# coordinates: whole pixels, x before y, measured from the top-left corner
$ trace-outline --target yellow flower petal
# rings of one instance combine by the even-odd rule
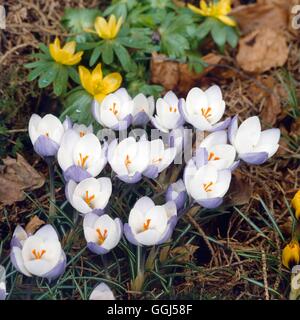
[[[92,79],[93,83],[100,82],[101,82],[103,78],[102,67],[100,62],[98,65],[97,63],[97,65],[92,72]]]
[[[65,60],[64,64],[67,65],[73,65],[78,64],[81,60],[82,54],[83,56],[83,51],[79,51],[81,52],[78,52],[71,57],[69,59]]]
[[[205,16],[205,12],[199,8],[196,7],[196,6],[189,4],[188,3],[188,8],[192,10],[194,13],[199,14]]]
[[[97,93],[94,97],[100,104],[104,99],[106,96],[106,94],[100,93],[98,95]]]
[[[118,20],[116,27],[116,35],[119,33],[121,26],[123,22],[123,18],[121,16]]]
[[[115,91],[120,87],[122,82],[122,78],[121,74],[117,73],[111,73],[104,77],[102,83],[104,90],[105,93],[107,94],[111,93]]]
[[[111,39],[112,38],[115,37],[116,33],[116,25],[117,23],[115,15],[111,15],[109,18],[108,22],[108,26],[110,34]]]
[[[94,26],[97,33],[99,37],[103,38],[104,39],[110,39],[110,35],[109,28],[107,21],[102,17],[97,17],[95,21],[95,22]]]
[[[92,95],[94,95],[94,90],[92,84],[92,78],[91,74],[89,70],[83,66],[79,66],[79,74],[81,83],[83,87],[86,91]]]
[[[207,4],[205,0],[201,0],[199,6],[203,11],[206,11],[208,8]]]
[[[282,252],[282,261],[283,265],[287,268],[291,268],[293,264],[299,264],[300,258],[300,249],[299,244],[297,240],[293,240],[288,244],[286,245]]]
[[[225,16],[219,16],[217,17],[220,21],[229,26],[235,27],[237,25],[236,21],[229,17],[224,15]]]
[[[295,210],[295,215],[298,220],[300,216],[300,189],[294,196],[291,202],[292,206]]]
[[[72,56],[75,53],[76,43],[75,41],[69,41],[71,42],[67,42],[64,46],[62,50],[67,52],[71,54]]]

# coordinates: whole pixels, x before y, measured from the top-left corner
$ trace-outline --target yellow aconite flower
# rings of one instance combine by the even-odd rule
[[[208,5],[205,0],[201,0],[199,4],[199,8],[193,5],[189,4],[188,5],[189,8],[194,12],[203,16],[209,17],[213,17],[221,21],[225,24],[231,26],[236,26],[236,23],[232,18],[228,17],[229,12],[230,14],[231,8],[231,0],[220,0],[216,3],[215,4],[213,0],[211,0]]]
[[[300,215],[300,189],[295,195],[291,202],[293,207],[295,210],[295,214],[297,219],[299,219]]]
[[[118,73],[111,73],[104,77],[102,73],[101,64],[98,64],[92,72],[83,66],[79,66],[79,74],[82,86],[89,93],[100,103],[108,94],[113,92],[117,90],[120,86],[122,82],[122,76]]]
[[[97,17],[94,24],[95,31],[87,29],[86,31],[91,32],[98,34],[99,37],[103,39],[115,39],[120,30],[123,20],[121,16],[117,21],[115,15],[111,15],[108,20],[108,22],[105,18],[101,17]]]
[[[289,268],[293,265],[295,264],[299,264],[300,258],[300,248],[299,244],[297,240],[293,240],[288,244],[286,245],[282,252],[282,262],[285,267]]]
[[[83,54],[83,51],[82,51],[75,53],[76,43],[75,41],[68,42],[61,48],[60,40],[56,37],[54,43],[49,44],[49,50],[52,57],[56,62],[66,65],[73,65],[79,63]]]

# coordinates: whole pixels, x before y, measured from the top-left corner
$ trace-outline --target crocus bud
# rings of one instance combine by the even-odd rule
[[[89,300],[116,300],[112,291],[108,286],[108,285],[103,282],[97,286],[95,287],[90,296]]]
[[[294,196],[291,203],[292,203],[292,206],[295,210],[295,215],[298,220],[300,216],[300,189]]]
[[[29,135],[35,151],[38,154],[42,157],[51,157],[56,156],[64,133],[64,127],[58,118],[57,118],[51,114],[47,114],[42,118],[36,114],[33,114],[30,119],[28,129],[29,131]]]
[[[293,265],[298,264],[299,264],[300,258],[300,248],[299,244],[297,240],[293,240],[288,244],[286,245],[282,252],[282,261],[283,265],[287,268],[291,268]]]

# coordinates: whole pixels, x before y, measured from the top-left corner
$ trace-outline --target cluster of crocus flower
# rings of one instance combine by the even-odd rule
[[[124,235],[129,242],[139,247],[163,244],[170,240],[179,217],[183,214],[189,198],[206,208],[215,208],[220,205],[229,188],[233,171],[238,167],[241,161],[251,164],[262,164],[277,151],[280,134],[279,128],[262,131],[260,122],[257,116],[247,118],[239,127],[237,117],[224,119],[225,105],[221,90],[218,86],[213,86],[204,91],[199,88],[192,88],[186,98],[179,98],[171,91],[157,101],[140,93],[133,99],[125,88],[118,88],[121,80],[114,77],[102,78],[101,66],[97,66],[95,71],[89,73],[81,67],[81,79],[86,89],[93,94],[94,100],[91,107],[94,118],[102,127],[112,129],[112,133],[125,129],[132,125],[136,127],[145,127],[148,123],[153,125],[159,133],[167,135],[166,141],[160,137],[149,140],[145,131],[139,138],[132,136],[121,139],[121,134],[110,141],[102,141],[94,134],[92,125],[75,124],[67,117],[63,123],[57,118],[49,114],[43,117],[33,114],[29,123],[29,134],[35,151],[44,158],[57,159],[65,180],[65,191],[67,200],[78,213],[83,216],[83,232],[89,250],[96,254],[103,255],[115,248]],[[137,183],[143,178],[156,179],[162,171],[168,168],[180,152],[186,141],[186,124],[194,128],[197,133],[206,131],[210,133],[196,145],[193,153],[184,170],[183,178],[169,185],[165,194],[165,204],[157,205],[148,197],[140,197],[128,214],[128,222],[124,223],[118,218],[112,218],[107,209],[114,187],[110,178],[99,176],[108,163],[114,175],[123,182],[132,184]],[[28,276],[41,276],[51,280],[57,278],[66,268],[66,257],[62,249],[56,231],[48,224],[30,236],[19,225],[15,231],[12,241],[11,261],[19,271]],[[108,291],[105,284],[101,284],[91,296],[92,298],[105,296]],[[94,91],[102,86],[111,88],[104,93]],[[107,293],[112,298],[113,294]]]

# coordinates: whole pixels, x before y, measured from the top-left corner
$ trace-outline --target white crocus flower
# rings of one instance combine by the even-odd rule
[[[228,169],[228,168],[232,169],[237,168],[238,162],[234,162],[236,156],[236,152],[235,148],[231,145],[227,143],[227,132],[223,130],[217,131],[210,134],[200,143],[199,147],[207,149],[208,162],[214,165],[218,170],[224,169]]]
[[[277,151],[279,147],[280,131],[279,129],[275,128],[262,131],[260,121],[256,115],[247,119],[238,127],[238,120],[236,116],[231,123],[228,132],[229,139],[232,145],[235,147],[240,159],[250,164],[261,164],[274,155]]]
[[[176,95],[170,90],[163,98],[159,98],[156,103],[156,115],[152,118],[152,122],[155,127],[163,132],[167,133],[171,130],[175,129],[183,125],[184,119],[180,111],[179,104],[180,102]]]
[[[66,196],[71,205],[80,213],[85,214],[92,212],[97,214],[101,214],[107,205],[112,192],[112,184],[110,178],[102,177],[97,179],[92,177],[82,180],[78,185],[75,181],[71,180],[66,184]]]
[[[204,91],[199,88],[192,88],[187,95],[186,102],[183,100],[180,106],[186,121],[191,124],[196,128],[203,131],[210,131],[223,130],[227,128],[230,123],[230,118],[229,118],[222,122],[219,122],[223,115],[225,110],[225,102],[223,99],[221,89],[215,85]]]
[[[56,155],[62,140],[64,133],[64,128],[62,124],[59,119],[51,114],[47,114],[42,119],[38,114],[33,114],[30,119],[28,129],[30,138],[34,148],[35,152],[39,154],[42,157],[51,157]]]
[[[117,246],[122,236],[123,230],[123,226],[121,220],[117,218],[113,220],[110,216],[106,214],[99,216],[94,213],[88,213],[84,218],[83,225],[84,233],[88,248],[93,252],[97,254],[105,254]]]
[[[172,201],[168,202],[164,205],[156,206],[150,198],[146,197],[143,197],[138,200],[130,212],[128,223],[124,225],[124,233],[128,241],[135,245],[141,245],[150,246],[164,243],[170,239],[177,222],[177,210],[175,202]]]
[[[15,231],[11,243],[11,262],[17,270],[27,276],[37,276],[46,278],[50,281],[59,277],[65,271],[66,265],[66,257],[59,241],[57,233],[51,225],[46,225],[41,228],[33,235],[27,234],[23,228],[18,226]]]
[[[133,115],[132,125],[137,126],[143,126],[147,124],[150,120],[152,117],[154,112],[155,104],[153,96],[151,96],[147,98],[144,94],[141,93],[139,94],[133,98],[133,106],[132,117]]]
[[[100,103],[96,100],[93,101],[92,111],[95,118],[102,126],[116,130],[123,130],[127,129],[132,122],[133,102],[126,89],[122,88],[117,90],[117,91],[106,96],[102,102]]]
[[[197,153],[196,157],[192,158],[188,163],[185,169],[184,174],[184,181],[186,188],[188,194],[198,203],[204,207],[209,208],[215,208],[219,206],[223,201],[224,196],[227,192],[229,188],[231,180],[231,170],[229,169],[218,170],[213,164],[207,162],[207,154],[205,149],[200,148]]]
[[[89,300],[115,300],[114,294],[113,293],[109,286],[103,282],[94,288],[89,298]]]
[[[142,179],[142,174],[148,166],[150,157],[150,145],[148,140],[143,137],[137,142],[134,137],[130,137],[123,140],[119,143],[116,139],[110,143],[108,150],[108,161],[113,171],[117,174],[119,179],[127,183],[135,183]]]
[[[90,177],[96,177],[103,169],[107,162],[107,146],[106,144],[102,147],[99,140],[95,134],[88,133],[82,137],[72,129],[67,131],[63,137],[62,142],[57,155],[58,162],[64,174],[66,181],[73,180],[79,182]]]
[[[82,137],[89,133],[93,133],[93,127],[91,123],[89,126],[87,126],[83,124],[79,124],[75,123],[73,125],[72,119],[71,121],[70,117],[66,116],[66,118],[63,123],[64,130],[66,131],[70,129],[72,129],[79,134],[80,137]]]
[[[0,300],[5,300],[6,296],[6,272],[4,267],[2,266],[0,266]]]
[[[174,160],[176,156],[177,151],[175,147],[169,148],[165,148],[163,141],[161,139],[157,139],[149,142],[150,144],[150,160],[148,168],[143,172],[143,175],[149,178],[154,179],[158,176],[158,174],[168,167]]]

